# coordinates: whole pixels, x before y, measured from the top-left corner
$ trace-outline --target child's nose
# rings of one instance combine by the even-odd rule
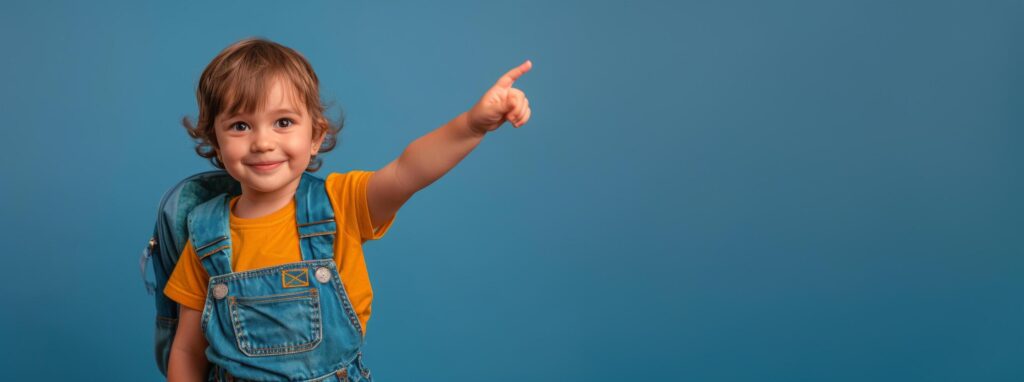
[[[255,132],[254,137],[251,148],[253,152],[258,152],[271,151],[276,147],[276,143],[273,138],[273,135],[265,129],[260,129]]]

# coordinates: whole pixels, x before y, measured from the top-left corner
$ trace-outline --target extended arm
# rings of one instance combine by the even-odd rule
[[[373,226],[376,228],[393,217],[401,206],[414,194],[439,179],[470,153],[481,141],[487,132],[495,130],[506,121],[510,121],[517,128],[525,124],[530,116],[529,103],[522,91],[512,87],[514,81],[532,67],[532,63],[528,61],[504,75],[498,81],[471,110],[461,114],[439,128],[412,142],[399,157],[373,174],[369,180],[367,196]]]

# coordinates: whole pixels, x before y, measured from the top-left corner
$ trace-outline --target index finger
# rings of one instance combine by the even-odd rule
[[[511,87],[514,82],[521,76],[527,72],[532,68],[532,63],[530,60],[526,60],[524,63],[513,69],[508,72],[504,75],[497,81],[496,86],[507,87],[505,88]]]

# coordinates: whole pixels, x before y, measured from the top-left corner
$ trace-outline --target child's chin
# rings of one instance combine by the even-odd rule
[[[267,174],[249,175],[243,183],[251,190],[264,193],[277,191],[286,186],[293,180],[288,175],[286,171],[279,172],[281,173]]]

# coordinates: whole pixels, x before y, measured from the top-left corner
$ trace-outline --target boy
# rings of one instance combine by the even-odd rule
[[[333,148],[340,126],[332,126],[324,116],[316,76],[308,62],[294,50],[263,39],[247,39],[225,48],[204,70],[196,93],[200,111],[196,126],[184,119],[185,128],[197,142],[196,151],[240,182],[243,194],[223,203],[231,234],[211,241],[191,236],[163,293],[180,304],[179,322],[170,355],[168,381],[254,379],[279,380],[371,380],[369,370],[362,365],[360,349],[373,298],[360,244],[382,237],[392,223],[399,208],[416,192],[439,179],[474,149],[486,134],[508,121],[518,128],[528,122],[531,112],[525,94],[511,85],[532,66],[529,60],[502,76],[471,109],[410,144],[399,157],[379,170],[330,174],[325,182],[306,173],[320,168],[318,155]],[[312,200],[310,205],[323,205],[332,217],[330,231],[298,234],[326,221],[296,224],[296,213],[305,213],[305,204],[296,211],[296,189],[309,184],[325,189],[330,202]],[[327,255],[317,260],[300,248],[319,235],[331,235],[333,242],[324,247]]]

